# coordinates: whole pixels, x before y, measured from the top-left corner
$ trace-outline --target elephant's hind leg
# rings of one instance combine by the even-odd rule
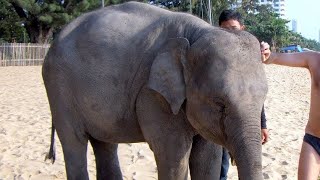
[[[59,101],[59,98],[56,98],[59,103],[54,104],[55,102],[51,104],[52,120],[55,127],[62,146],[64,157],[66,169],[67,177],[68,180],[89,180],[87,169],[87,149],[88,139],[84,131],[79,122],[79,118],[77,114],[72,111],[74,110],[68,107],[63,101]]]
[[[88,180],[89,178],[87,170],[87,150],[88,138],[86,134],[85,129],[82,123],[83,121],[82,117],[81,110],[77,109],[78,107],[75,100],[75,94],[73,94],[72,88],[69,87],[72,83],[69,82],[67,76],[64,72],[63,66],[53,67],[55,66],[49,67],[47,63],[44,67],[43,77],[46,88],[51,111],[52,117],[52,122],[56,130],[58,136],[60,140],[62,146],[65,163],[66,171],[68,180]]]
[[[70,121],[61,121],[55,124],[55,126],[62,146],[64,157],[67,175],[67,179],[70,180],[87,180],[89,179],[87,169],[87,142],[88,142],[85,136],[83,136],[79,137],[75,131],[75,129],[67,122],[71,122]],[[66,116],[64,119],[65,120]]]
[[[97,180],[106,180],[104,179],[113,180],[122,180],[122,175],[118,159],[117,151],[118,147],[118,144],[113,144],[100,141],[90,138],[90,141],[94,151],[96,162],[97,176]]]

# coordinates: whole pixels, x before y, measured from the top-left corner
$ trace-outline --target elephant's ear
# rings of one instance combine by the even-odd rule
[[[162,95],[167,101],[170,105],[172,111],[175,115],[178,114],[180,108],[186,96],[186,89],[184,77],[183,66],[186,60],[186,52],[190,46],[188,40],[184,38],[175,38],[169,40],[162,49],[156,57],[152,65],[151,69],[148,83],[148,87],[156,91]]]

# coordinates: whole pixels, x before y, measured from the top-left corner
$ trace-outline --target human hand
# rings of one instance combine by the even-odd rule
[[[260,45],[261,54],[262,62],[265,63],[266,61],[270,56],[271,55],[270,46],[269,44],[263,41],[262,41]]]
[[[269,136],[268,129],[261,129],[261,140],[262,144],[264,144],[268,142],[269,138]]]

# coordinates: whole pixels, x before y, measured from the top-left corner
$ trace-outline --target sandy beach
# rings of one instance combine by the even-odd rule
[[[56,152],[57,158],[54,164],[49,161],[44,162],[45,154],[49,151],[51,127],[51,116],[45,90],[42,79],[40,66],[35,66],[31,67],[0,67],[0,180],[59,180],[66,179],[62,150],[58,138],[56,140]],[[304,132],[304,128],[308,120],[310,88],[310,77],[309,72],[305,69],[284,67],[273,65],[269,65],[265,67],[267,75],[269,90],[265,104],[266,110],[267,121],[270,137],[269,142],[263,145],[263,173],[264,179],[277,180],[293,180],[297,179],[297,170],[299,154]],[[122,172],[125,180],[146,180],[157,179],[157,172],[153,154],[146,143],[139,143],[135,144],[121,144],[118,151]],[[89,145],[88,152],[88,168],[91,179],[95,179],[95,166],[93,152]],[[231,167],[229,174],[229,180],[238,180],[236,167]]]

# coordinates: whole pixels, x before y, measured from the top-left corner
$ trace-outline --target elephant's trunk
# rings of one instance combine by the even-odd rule
[[[255,147],[254,149],[249,147],[250,148],[244,147],[239,147],[245,149],[242,153],[235,153],[234,156],[236,163],[237,166],[239,179],[243,180],[262,180],[262,166],[261,161],[262,163],[261,156],[261,148],[258,148],[256,144],[248,144],[245,146],[251,146]]]
[[[228,147],[231,154],[234,158],[237,166],[238,171],[238,175],[241,180],[262,180],[262,159],[261,154],[262,150],[261,143],[261,129],[259,123],[260,123],[258,119],[252,120],[246,119],[245,122],[249,122],[249,124],[243,123],[241,124],[246,124],[245,126],[241,126],[234,130],[232,135],[228,139],[229,143],[228,144],[232,147]]]

